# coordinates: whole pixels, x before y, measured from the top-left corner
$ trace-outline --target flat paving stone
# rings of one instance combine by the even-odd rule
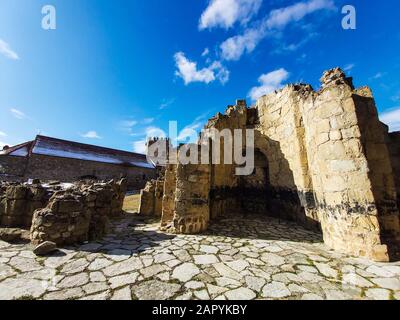
[[[81,287],[88,283],[89,281],[89,276],[85,273],[81,273],[76,275],[66,277],[57,284],[57,287],[62,289],[66,288]]]
[[[218,263],[218,258],[214,255],[195,255],[193,256],[195,264],[202,265],[208,265],[216,263]]]
[[[390,291],[385,289],[375,288],[371,289],[368,289],[365,294],[367,298],[369,298],[373,300],[389,300],[390,298]]]
[[[158,224],[151,221],[139,220],[134,215],[111,221],[111,232],[103,240],[74,247],[62,248],[46,257],[35,257],[29,245],[16,245],[0,242],[0,299],[34,299],[57,300],[85,299],[90,300],[172,299],[231,300],[270,299],[337,300],[384,300],[400,298],[400,263],[376,263],[367,259],[350,257],[331,250],[323,244],[321,235],[306,230],[296,224],[259,216],[223,218],[211,224],[207,233],[198,235],[170,235],[158,231]]]
[[[46,291],[46,288],[42,284],[41,280],[32,279],[10,278],[5,280],[0,283],[0,300],[8,300],[31,299],[36,299],[43,295]]]
[[[124,301],[128,301],[132,300],[132,295],[131,290],[129,286],[126,287],[121,289],[119,289],[114,291],[112,296],[111,299],[112,300]]]
[[[172,297],[180,290],[181,286],[177,284],[173,283],[169,283],[163,282],[156,280],[150,280],[152,281],[143,282],[133,288],[133,292],[138,299],[143,300],[166,300]]]
[[[280,282],[273,282],[269,284],[268,284],[263,288],[262,292],[262,296],[265,298],[275,298],[275,299],[287,297],[291,295],[291,293],[285,284]]]
[[[229,291],[224,294],[228,300],[253,300],[255,297],[256,299],[256,294],[251,290],[247,288],[240,288],[233,290]]]
[[[186,282],[190,280],[195,276],[200,273],[200,270],[195,264],[191,263],[183,263],[185,264],[179,266],[175,268],[172,274],[172,277],[182,282]]]

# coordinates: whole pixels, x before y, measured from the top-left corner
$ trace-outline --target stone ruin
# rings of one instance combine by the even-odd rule
[[[355,89],[352,82],[339,67],[325,72],[321,80],[322,88],[315,92],[310,85],[302,84],[291,85],[260,98],[254,107],[247,108],[245,101],[237,101],[236,106],[229,106],[224,115],[219,113],[207,122],[205,129],[255,129],[255,170],[251,176],[235,176],[235,165],[219,164],[167,164],[164,175],[160,179],[151,181],[142,192],[140,214],[161,216],[161,228],[172,233],[193,234],[205,231],[210,221],[227,215],[256,213],[296,221],[304,226],[322,231],[325,243],[331,248],[351,255],[365,257],[378,261],[388,261],[398,256],[400,241],[399,207],[400,191],[400,133],[389,133],[388,127],[379,121],[377,109],[371,90],[367,87]],[[178,148],[176,152],[187,152],[187,149]],[[221,142],[221,155],[226,146]]]
[[[4,240],[18,240],[18,236],[25,238],[27,233],[32,244],[38,245],[47,241],[55,242],[58,246],[75,244],[100,238],[107,232],[110,217],[114,217],[121,214],[127,187],[126,179],[116,182],[112,181],[104,183],[87,183],[81,182],[73,184],[41,184],[38,180],[31,184],[25,183],[2,183],[0,187],[0,219],[1,235]]]

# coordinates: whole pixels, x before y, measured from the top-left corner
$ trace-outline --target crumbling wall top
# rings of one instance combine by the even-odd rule
[[[354,90],[353,81],[352,77],[347,77],[343,70],[341,68],[337,67],[332,69],[331,69],[324,72],[322,78],[320,79],[321,83],[323,89],[330,86],[335,86],[343,84],[347,84],[348,85]]]

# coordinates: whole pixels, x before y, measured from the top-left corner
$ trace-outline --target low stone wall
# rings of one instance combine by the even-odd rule
[[[33,185],[9,184],[3,184],[0,188],[0,225],[4,227],[13,228],[27,228],[31,227],[33,214],[36,209],[43,208],[46,204],[51,196],[49,191],[40,184]]]
[[[109,218],[122,213],[123,200],[126,192],[126,181],[122,180],[117,183],[112,182],[108,183],[98,183],[91,185],[86,185],[55,193],[46,208],[36,211],[33,218],[31,230],[31,241],[35,244],[39,244],[45,241],[50,241],[54,242],[58,245],[72,244],[96,239],[100,238],[106,234],[109,223]]]
[[[116,183],[112,181],[105,183],[54,185],[2,184],[0,190],[1,205],[0,210],[0,227],[13,228],[30,228],[32,244],[39,244],[45,241],[52,241],[58,245],[73,244],[102,237],[106,233],[109,222],[109,218],[121,214],[123,203],[127,188],[126,180],[124,179]]]
[[[45,209],[37,210],[34,215],[31,228],[31,242],[36,245],[46,241],[50,241],[54,242],[58,245],[72,244],[87,241],[89,237],[88,233],[91,219],[91,212],[85,205],[85,199],[82,195],[72,191],[61,191],[54,195]]]

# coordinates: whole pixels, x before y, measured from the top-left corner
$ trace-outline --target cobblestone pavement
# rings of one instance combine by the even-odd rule
[[[223,220],[213,225],[207,234],[194,236],[184,235],[174,236],[160,233],[155,223],[146,223],[131,216],[113,222],[113,232],[101,241],[86,244],[79,247],[63,249],[46,258],[34,256],[29,245],[11,245],[0,241],[0,299],[178,299],[230,299],[235,300],[258,299],[302,299],[306,300],[327,299],[400,299],[400,263],[384,264],[346,256],[329,250],[323,245],[319,235],[305,230],[297,225],[268,218],[247,217]]]

